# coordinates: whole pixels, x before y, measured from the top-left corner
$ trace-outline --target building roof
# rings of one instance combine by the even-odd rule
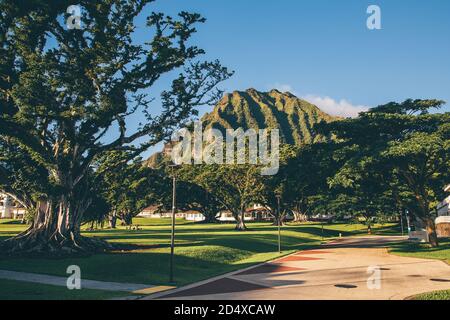
[[[245,211],[246,213],[261,212],[268,212],[272,211],[265,207],[260,207],[258,208],[249,208]]]
[[[189,210],[185,211],[181,210],[177,210],[178,213],[191,214],[203,214],[199,211],[195,210]]]
[[[141,211],[141,213],[147,213],[154,214],[161,213],[165,213],[162,205],[151,205]],[[201,212],[196,210],[187,210],[177,209],[177,214],[201,214]]]
[[[161,206],[162,205],[153,205],[149,206],[142,210],[142,212],[146,212],[155,213],[159,210],[160,210]]]

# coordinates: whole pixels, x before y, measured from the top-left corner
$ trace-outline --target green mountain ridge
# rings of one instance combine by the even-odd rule
[[[288,144],[301,145],[313,142],[322,138],[313,131],[313,126],[322,121],[329,122],[340,119],[323,112],[316,106],[304,100],[298,98],[294,95],[288,92],[283,93],[277,90],[272,90],[269,92],[260,92],[254,89],[249,89],[243,92],[241,91],[235,91],[224,96],[211,113],[206,114],[201,118],[204,128],[212,127],[221,130],[243,128],[244,130],[253,129],[280,129],[281,141]]]
[[[205,114],[201,119],[203,129],[212,128],[218,129],[224,133],[228,129],[236,129],[241,128],[245,131],[249,129],[259,130],[260,129],[280,129],[280,142],[295,145],[302,145],[323,140],[323,137],[314,132],[313,126],[322,121],[329,122],[341,119],[327,114],[314,105],[288,92],[283,93],[275,89],[268,92],[261,92],[254,89],[249,89],[245,91],[236,91],[225,94],[215,107],[212,112]],[[162,153],[156,153],[147,160],[146,164],[150,166],[156,166],[163,158]]]

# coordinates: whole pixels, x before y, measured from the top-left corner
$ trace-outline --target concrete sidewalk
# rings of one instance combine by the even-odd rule
[[[441,261],[412,258],[390,255],[385,247],[389,243],[406,240],[402,237],[383,237],[374,236],[342,239],[323,246],[319,249],[302,251],[290,256],[278,259],[272,262],[185,287],[147,297],[147,299],[229,300],[375,300],[404,299],[410,296],[431,291],[450,289],[450,266]],[[380,289],[368,289],[368,279],[372,274],[368,268],[378,268],[381,274]]]
[[[110,282],[81,279],[81,289],[94,289],[108,291],[119,291],[128,292],[136,294],[148,294],[162,291],[174,288],[173,287],[155,286],[142,284]],[[54,276],[30,273],[0,270],[0,279],[14,280],[19,281],[52,285],[67,287],[67,278],[65,277]]]

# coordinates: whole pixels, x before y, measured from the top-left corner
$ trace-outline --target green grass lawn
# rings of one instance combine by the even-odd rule
[[[432,259],[443,260],[450,264],[450,239],[440,239],[440,244],[438,248],[432,248],[429,244],[408,242],[403,243],[399,243],[391,246],[390,253],[398,255],[419,258]],[[413,300],[450,300],[450,289],[445,291],[440,291],[422,294],[411,298]]]
[[[448,263],[450,263],[450,239],[440,239],[440,244],[438,248],[432,248],[429,244],[409,242],[399,243],[391,246],[390,253],[397,255],[411,257],[429,259],[434,259],[446,261]],[[450,300],[450,290],[445,290],[418,295],[411,298],[413,300]]]
[[[58,259],[18,258],[0,257],[0,269],[65,276],[68,265],[79,265],[84,279],[162,285],[168,285],[168,279],[170,231],[170,219],[135,219],[134,224],[140,226],[141,230],[131,231],[121,227],[115,230],[84,231],[84,235],[100,237],[111,242],[137,244],[142,248],[129,252],[116,252],[83,257]],[[175,279],[178,286],[190,283],[273,259],[280,256],[277,250],[277,228],[267,223],[248,224],[250,230],[246,232],[235,232],[233,224],[217,224],[209,225],[190,223],[179,219],[177,222],[175,260]],[[322,225],[309,223],[285,226],[282,231],[282,241],[283,255],[320,244],[322,237]],[[341,233],[345,236],[365,234],[365,226],[353,224],[324,225],[323,235],[325,240],[336,237]],[[27,227],[10,220],[0,220],[0,240],[14,235]],[[391,234],[397,231],[392,225],[380,225],[373,228],[376,234]]]
[[[418,295],[412,298],[412,300],[450,300],[450,290],[445,290],[443,291],[439,291]]]
[[[113,292],[107,291],[86,289],[76,290],[69,290],[64,287],[16,281],[0,279],[0,300],[88,300],[109,299],[129,296],[132,294],[125,292]]]
[[[440,239],[439,243],[440,243],[439,247],[433,249],[429,244],[421,243],[409,242],[399,243],[391,246],[390,253],[397,255],[413,257],[417,258],[434,259],[443,260],[450,264],[450,239]]]

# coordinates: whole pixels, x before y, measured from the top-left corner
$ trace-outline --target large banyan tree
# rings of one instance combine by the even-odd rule
[[[95,159],[108,151],[121,150],[137,155],[169,136],[173,131],[195,115],[197,106],[214,103],[222,93],[215,86],[232,74],[217,61],[207,62],[200,60],[203,50],[190,44],[192,35],[196,32],[196,25],[205,21],[199,14],[183,12],[176,17],[154,12],[152,0],[31,0],[27,1],[3,0],[0,4],[0,191],[9,194],[32,213],[32,224],[27,231],[2,243],[2,252],[53,253],[91,252],[105,249],[106,243],[80,236],[80,228],[84,214],[91,204],[93,191],[92,175]],[[76,4],[81,14],[81,24],[77,24],[73,16],[78,10],[67,9]],[[145,21],[139,28],[139,37],[135,36],[137,28],[135,21]],[[141,120],[139,125],[130,125],[130,117]]]

